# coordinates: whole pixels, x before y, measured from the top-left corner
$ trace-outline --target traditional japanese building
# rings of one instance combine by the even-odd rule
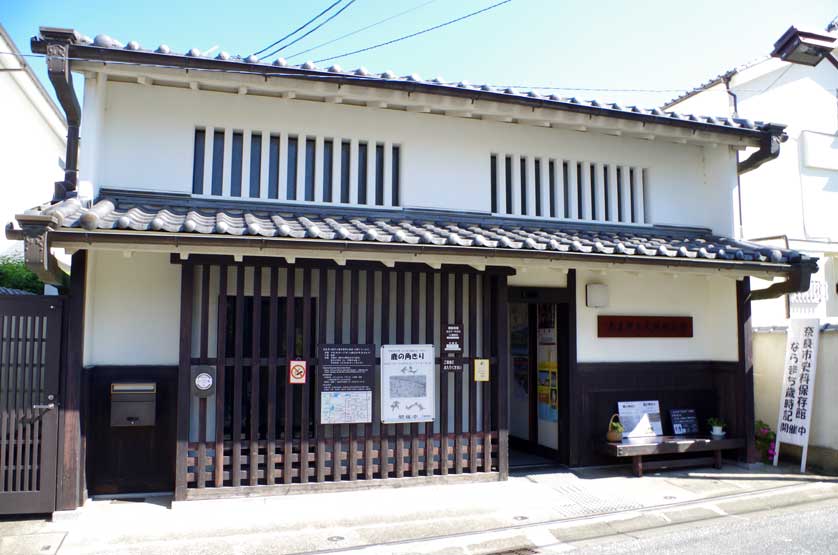
[[[67,329],[56,388],[38,393],[54,395],[58,444],[56,509],[73,509],[89,495],[173,490],[176,500],[444,479],[505,479],[517,453],[533,453],[569,467],[614,462],[598,449],[618,401],[655,399],[660,402],[663,429],[670,429],[668,409],[694,408],[700,420],[719,415],[742,445],[727,456],[753,460],[753,391],[747,325],[751,301],[806,289],[816,263],[794,251],[732,240],[738,175],[776,157],[783,135],[783,125],[664,112],[417,77],[229,56],[205,57],[196,49],[179,55],[164,45],[153,50],[100,35],[93,41],[71,30],[43,28],[31,47],[47,56],[49,73],[70,125],[66,175],[51,202],[20,212],[6,234],[24,241],[27,259],[46,279],[58,279],[51,249],[73,253],[71,288],[63,303]],[[84,78],[84,107],[79,106],[70,78]],[[750,291],[749,276],[775,281],[768,289]]]

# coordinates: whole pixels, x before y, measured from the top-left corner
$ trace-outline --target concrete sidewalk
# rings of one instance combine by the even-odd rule
[[[173,506],[167,497],[150,498],[144,501],[91,500],[73,515],[60,515],[53,521],[34,519],[0,521],[0,553],[72,554],[77,553],[150,554],[163,553],[270,553],[281,554],[320,551],[360,550],[373,553],[488,553],[534,546],[566,537],[597,533],[601,526],[665,525],[667,521],[706,517],[750,507],[754,510],[790,503],[795,499],[820,499],[838,495],[838,478],[797,473],[795,468],[759,466],[749,470],[730,464],[719,470],[668,471],[634,479],[627,468],[523,471],[502,482],[385,488],[348,492],[178,503]]]

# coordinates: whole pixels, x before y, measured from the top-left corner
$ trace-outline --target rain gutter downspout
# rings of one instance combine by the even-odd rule
[[[787,294],[804,292],[809,289],[811,279],[811,275],[817,271],[816,259],[811,259],[811,263],[804,263],[793,268],[789,274],[788,279],[779,283],[775,283],[764,289],[756,290],[751,292],[748,301],[754,301],[772,299],[780,297]]]
[[[69,46],[79,40],[79,35],[75,31],[68,29],[40,27],[40,39],[46,42],[46,50],[48,75],[67,120],[67,139],[64,180],[56,182],[52,203],[77,196],[79,134],[81,121],[81,108],[74,88],[69,58]],[[33,38],[33,44],[39,39]]]

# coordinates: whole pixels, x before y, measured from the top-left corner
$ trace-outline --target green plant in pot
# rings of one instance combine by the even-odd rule
[[[617,413],[612,415],[612,416],[609,422],[607,434],[606,435],[607,441],[612,442],[618,442],[622,440],[622,435],[624,431],[624,427],[618,420],[619,417]]]
[[[711,435],[714,436],[721,437],[725,435],[724,428],[726,424],[724,420],[718,417],[712,417],[708,419],[707,423],[711,430]]]

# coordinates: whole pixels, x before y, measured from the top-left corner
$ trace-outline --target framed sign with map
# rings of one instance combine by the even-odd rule
[[[435,420],[435,352],[434,345],[382,345],[381,350],[381,418],[383,423],[431,422]]]
[[[372,422],[372,398],[374,386],[375,344],[329,344],[318,346],[319,364],[318,370],[320,389],[320,424],[368,423]]]

